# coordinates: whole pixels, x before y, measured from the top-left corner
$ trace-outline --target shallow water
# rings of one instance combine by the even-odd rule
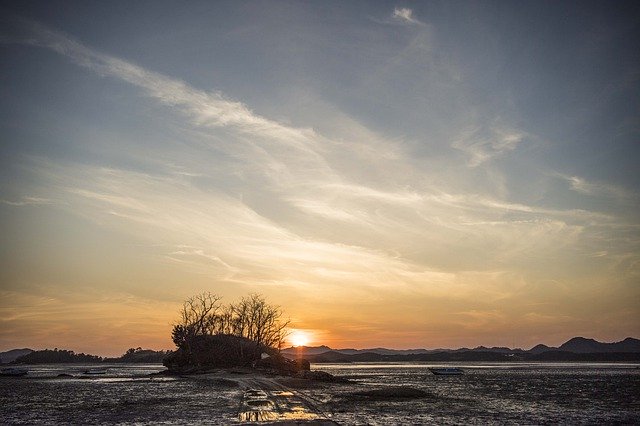
[[[162,365],[122,365],[108,366],[106,375],[83,375],[84,371],[96,365],[83,366],[53,365],[49,366],[27,366],[29,372],[28,376],[16,378],[0,377],[0,416],[3,424],[115,424],[172,424],[201,423],[224,424],[230,413],[235,413],[237,405],[237,390],[230,391],[216,382],[159,377],[150,378],[148,374],[164,370]],[[57,378],[57,374],[73,374],[71,378]]]
[[[406,363],[364,364],[316,364],[312,368],[350,377],[352,384],[336,384],[291,390],[312,403],[319,412],[341,424],[539,424],[543,423],[586,424],[619,423],[640,424],[640,371],[638,364],[553,364],[531,363],[497,364],[441,364],[437,366],[456,366],[465,370],[463,376],[434,376],[427,370],[431,365]],[[162,370],[160,365],[109,365],[104,376],[87,376],[81,373],[94,366],[53,365],[49,366],[27,366],[30,375],[16,378],[0,377],[0,421],[4,424],[101,424],[231,424],[250,419],[238,417],[247,401],[246,388],[221,380],[186,378],[149,377],[150,373]],[[407,386],[427,391],[432,397],[411,400],[368,401],[351,397],[353,392],[391,386]],[[55,376],[62,373],[74,376],[61,378]]]
[[[333,419],[344,424],[442,424],[480,423],[485,424],[539,424],[544,423],[587,424],[620,423],[640,424],[640,371],[637,364],[551,364],[547,363],[479,364],[447,363],[438,366],[461,367],[466,373],[461,376],[433,376],[424,364],[329,364],[313,366],[330,373],[347,376],[362,387],[408,386],[429,392],[435,397],[410,401],[361,403],[340,397],[340,392],[325,396],[327,409],[333,411]]]

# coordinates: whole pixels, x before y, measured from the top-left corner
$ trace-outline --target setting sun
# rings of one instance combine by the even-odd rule
[[[304,346],[308,344],[310,340],[310,337],[308,332],[301,330],[293,330],[290,335],[288,340],[292,345],[296,347],[300,346]]]

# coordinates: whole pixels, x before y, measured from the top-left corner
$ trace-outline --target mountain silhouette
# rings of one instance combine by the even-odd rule
[[[629,337],[619,342],[607,343],[599,342],[593,339],[581,337],[574,337],[558,347],[551,347],[540,343],[528,350],[506,348],[508,347],[487,347],[481,346],[471,349],[467,348],[451,349],[410,349],[400,350],[384,348],[356,349],[335,349],[325,346],[308,347],[306,346],[285,348],[281,351],[285,356],[296,357],[302,357],[322,355],[324,359],[343,359],[345,355],[362,357],[363,354],[384,356],[417,355],[425,354],[470,352],[508,354],[515,355],[536,355],[548,352],[565,352],[581,354],[620,353],[640,353],[640,340]]]
[[[24,355],[30,354],[34,350],[26,348],[21,349],[14,349],[4,352],[0,352],[0,363],[9,363],[14,361],[18,358]]]
[[[578,353],[599,353],[622,352],[640,352],[640,340],[631,338],[627,338],[623,341],[611,343],[602,343],[590,338],[578,337],[574,337],[560,346],[557,350]]]

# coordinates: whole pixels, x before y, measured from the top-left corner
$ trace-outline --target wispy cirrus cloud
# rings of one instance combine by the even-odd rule
[[[281,143],[286,143],[304,150],[304,142],[315,135],[313,130],[296,128],[279,123],[256,114],[244,104],[227,98],[220,93],[200,91],[179,80],[172,79],[115,57],[94,50],[65,34],[48,28],[35,22],[20,20],[19,25],[20,31],[15,34],[3,37],[3,42],[22,43],[49,49],[67,57],[77,64],[90,69],[101,75],[118,78],[138,87],[147,95],[168,106],[178,108],[198,126],[207,127],[230,127],[239,132],[251,135],[258,134],[263,137],[269,137]]]
[[[502,155],[507,152],[515,150],[524,139],[526,135],[523,132],[497,125],[492,125],[485,129],[481,127],[468,130],[462,133],[460,137],[452,142],[451,146],[456,149],[461,151],[468,155],[468,165],[471,167],[476,167],[482,164]]]
[[[55,204],[55,201],[47,198],[35,197],[25,196],[18,200],[14,201],[1,199],[0,202],[7,205],[19,207],[21,206],[40,205],[48,205]]]
[[[331,150],[340,150],[340,154],[365,152],[362,162],[379,157],[371,152],[374,145],[336,143],[311,130],[297,128],[262,117],[240,102],[229,100],[221,94],[201,91],[187,84],[91,49],[67,36],[33,23],[27,23],[28,36],[22,42],[50,49],[99,74],[117,78],[135,86],[149,97],[187,117],[195,128],[208,129],[229,128],[233,142],[226,147],[229,153],[243,162],[242,174],[257,173],[266,179],[264,189],[279,195],[272,199],[280,211],[258,213],[248,206],[250,195],[239,201],[230,196],[224,188],[219,188],[213,200],[196,191],[192,197],[209,199],[221,215],[204,215],[200,212],[209,209],[203,204],[182,199],[179,188],[192,190],[193,180],[207,175],[201,171],[191,169],[185,174],[183,167],[170,164],[168,178],[127,173],[121,170],[99,169],[84,173],[75,183],[66,181],[61,186],[79,202],[107,206],[110,215],[131,221],[161,226],[181,224],[177,217],[195,217],[183,223],[185,233],[197,222],[212,235],[237,228],[237,219],[248,228],[235,230],[236,235],[261,234],[258,230],[272,232],[274,239],[285,236],[295,239],[298,232],[311,233],[316,238],[323,238],[312,226],[314,215],[325,220],[359,224],[375,230],[374,237],[360,238],[363,249],[405,238],[404,232],[427,225],[427,231],[418,233],[425,241],[452,238],[451,232],[470,235],[494,235],[497,240],[505,239],[507,234],[547,239],[549,246],[560,235],[578,232],[585,217],[595,218],[594,213],[577,210],[557,210],[515,203],[476,194],[463,193],[450,189],[423,187],[410,191],[400,185],[387,185],[390,189],[378,188],[349,179],[335,169],[331,159],[338,158]],[[488,126],[471,129],[451,145],[469,156],[468,165],[474,168],[518,147],[526,137],[524,133],[495,121]],[[162,193],[161,184],[182,203],[171,203],[178,212],[190,206],[184,213],[170,218],[160,209],[148,210],[149,205],[157,204],[152,195]],[[125,175],[140,185],[150,180],[157,188],[153,191],[130,194],[135,185],[127,185],[121,178]],[[387,158],[405,171],[409,166],[409,159],[395,151],[394,158]],[[285,211],[292,207],[309,216],[292,223]],[[410,11],[398,10],[399,19],[414,19]],[[385,158],[389,149],[383,144],[378,147]],[[423,172],[416,172],[417,179],[429,176]],[[527,217],[509,217],[513,212]],[[609,220],[599,216],[603,224]],[[163,203],[170,203],[167,195]],[[492,229],[481,229],[488,224]]]
[[[557,173],[556,176],[568,182],[572,190],[586,195],[597,196],[608,198],[615,198],[623,200],[629,200],[637,197],[637,195],[632,192],[618,186],[609,184],[589,181],[585,178]]]
[[[411,25],[424,25],[424,23],[417,19],[414,15],[412,9],[400,7],[396,7],[392,13],[391,18],[396,22]]]
[[[558,269],[593,262],[595,252],[599,262],[610,264],[614,257],[633,265],[637,231],[612,215],[579,208],[562,208],[539,204],[524,197],[509,198],[509,190],[495,191],[491,179],[479,184],[484,172],[499,164],[495,159],[514,153],[533,136],[499,120],[484,120],[489,114],[470,112],[460,121],[473,126],[458,138],[443,137],[444,152],[450,147],[464,154],[445,158],[415,157],[396,140],[390,140],[348,119],[341,124],[349,129],[333,139],[315,130],[281,122],[256,113],[247,105],[217,92],[206,92],[178,79],[172,78],[90,48],[64,34],[30,23],[21,42],[55,51],[87,70],[128,84],[180,124],[184,145],[164,153],[158,144],[131,168],[46,160],[32,167],[44,191],[51,199],[64,200],[69,213],[159,247],[158,261],[178,265],[186,271],[202,275],[214,282],[254,288],[261,286],[304,290],[297,303],[353,298],[381,307],[371,300],[372,288],[381,300],[408,293],[411,304],[431,299],[465,301],[465,321],[486,324],[479,313],[503,312],[498,304],[518,298],[512,283],[545,274],[550,264]],[[415,38],[411,50],[396,59],[403,67],[407,59],[421,58],[429,52],[422,37]],[[574,177],[566,179],[576,192],[595,194],[603,188]],[[410,9],[395,9],[394,21],[408,25],[421,24]],[[41,199],[25,197],[7,205],[44,204]]]

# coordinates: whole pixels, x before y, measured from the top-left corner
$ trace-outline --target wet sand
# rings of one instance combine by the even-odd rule
[[[84,368],[77,367],[72,371],[62,372],[51,370],[47,373],[35,371],[25,377],[0,377],[0,423],[5,424],[229,424],[337,425],[320,407],[321,403],[308,394],[309,390],[321,385],[308,380],[264,374],[251,370],[220,370],[212,373],[174,376],[161,373],[147,374],[128,374],[120,365],[107,369],[106,374],[88,375],[83,373]],[[295,389],[287,384],[299,385],[307,390]]]
[[[363,424],[379,425],[396,424],[595,424],[640,424],[640,373],[636,365],[606,365],[564,364],[555,366],[546,364],[465,366],[465,374],[460,376],[433,376],[424,365],[407,364],[397,365],[317,365],[319,369],[351,379],[350,383],[332,383],[257,373],[253,370],[232,370],[185,376],[149,375],[160,370],[162,366],[116,365],[107,367],[106,374],[98,376],[84,375],[86,367],[74,365],[30,366],[29,375],[24,377],[0,377],[0,418],[2,424],[196,424],[219,425],[244,424],[299,424],[340,425]]]
[[[284,384],[291,378],[278,376],[269,376],[254,372],[231,370],[232,371],[222,370],[217,372],[191,376],[181,376],[185,379],[210,381],[232,387],[238,387],[241,391],[237,419],[242,424],[250,424],[254,423],[294,425],[299,424],[334,425],[338,424],[330,420],[330,415],[325,414],[318,406],[318,401],[314,401],[312,397]],[[307,387],[312,388],[319,385],[305,379]]]

